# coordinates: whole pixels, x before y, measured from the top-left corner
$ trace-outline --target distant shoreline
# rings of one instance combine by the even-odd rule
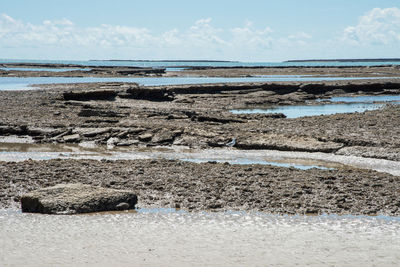
[[[112,59],[108,60],[88,60],[91,61],[118,61],[135,62],[227,62],[225,63],[240,62],[238,61],[233,61],[215,60],[125,60]]]
[[[302,60],[289,60],[283,62],[399,62],[400,60],[400,58],[376,58],[374,59],[320,59]]]

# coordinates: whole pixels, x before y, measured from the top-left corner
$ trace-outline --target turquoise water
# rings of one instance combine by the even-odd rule
[[[0,59],[0,63],[31,63],[54,64],[69,64],[89,66],[124,66],[147,67],[168,67],[191,66],[200,66],[223,67],[245,66],[249,67],[258,66],[277,67],[300,66],[366,66],[389,65],[400,65],[400,62],[385,61],[377,62],[339,62],[335,61],[325,62],[244,62],[234,61],[230,62],[222,61],[218,62],[194,61],[90,61],[68,60],[29,60],[7,59]]]
[[[272,76],[256,77],[238,77],[234,78],[214,77],[147,77],[125,78],[106,78],[84,77],[0,77],[0,90],[19,90],[30,89],[28,85],[37,84],[83,83],[104,82],[126,82],[137,83],[148,86],[167,85],[196,84],[224,83],[255,82],[267,82],[290,81],[320,81],[343,80],[381,79],[393,79],[393,77],[366,78],[364,77],[351,78],[347,77],[313,77],[294,75],[270,75]]]
[[[367,110],[375,110],[383,107],[386,104],[360,103],[352,103],[348,104],[335,104],[313,105],[308,105],[286,106],[282,106],[266,109],[243,109],[231,110],[232,113],[237,114],[267,113],[281,113],[285,114],[289,118],[296,118],[308,116],[329,115],[340,113],[346,113],[363,112]]]

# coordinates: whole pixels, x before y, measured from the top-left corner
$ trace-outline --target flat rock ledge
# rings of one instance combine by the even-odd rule
[[[59,184],[52,187],[45,188],[36,190],[26,194],[21,197],[21,204],[22,212],[27,212],[49,214],[74,214],[94,212],[122,210],[134,209],[137,202],[137,195],[131,191],[111,189],[88,185],[80,184]]]

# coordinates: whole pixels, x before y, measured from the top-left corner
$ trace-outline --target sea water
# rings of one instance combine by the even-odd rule
[[[105,60],[98,60],[94,61],[88,60],[35,60],[13,59],[0,59],[0,64],[5,63],[23,63],[46,64],[69,64],[85,66],[121,66],[144,67],[160,68],[161,67],[180,67],[184,66],[205,67],[252,67],[256,66],[275,67],[288,67],[292,66],[297,67],[328,66],[332,67],[345,66],[369,66],[392,65],[400,65],[400,61],[369,61],[371,62],[364,61],[342,62],[336,61],[304,62],[251,62],[229,61],[188,61],[184,60],[168,61],[133,60],[115,60],[111,61]]]

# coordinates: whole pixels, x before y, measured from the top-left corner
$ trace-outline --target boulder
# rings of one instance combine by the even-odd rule
[[[123,190],[118,190],[82,184],[59,184],[52,187],[45,188],[36,190],[26,194],[21,197],[21,204],[22,212],[26,212],[50,214],[73,214],[94,212],[119,210],[126,209],[134,209],[137,202],[137,195],[131,191]]]

